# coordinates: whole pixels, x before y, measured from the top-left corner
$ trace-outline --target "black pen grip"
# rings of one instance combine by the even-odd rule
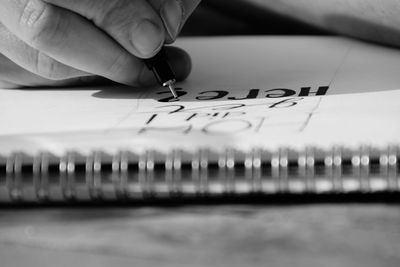
[[[157,80],[160,84],[160,85],[165,86],[166,83],[173,81],[177,80],[176,79],[175,75],[169,63],[168,62],[168,58],[164,48],[163,48],[153,57],[148,59],[144,59],[144,61],[146,65],[154,74]]]

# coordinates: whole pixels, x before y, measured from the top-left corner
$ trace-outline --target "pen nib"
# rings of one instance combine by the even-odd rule
[[[169,81],[165,83],[164,82],[164,86],[168,86],[175,99],[178,99],[179,98],[176,92],[174,86],[173,88],[173,84],[176,82],[173,80],[171,80]]]
[[[176,98],[177,100],[178,96],[173,86],[171,85],[169,85],[169,88],[175,99]]]

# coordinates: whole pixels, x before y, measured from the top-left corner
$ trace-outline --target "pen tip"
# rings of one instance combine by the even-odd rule
[[[178,96],[173,86],[171,85],[173,84],[169,84],[169,88],[174,97],[174,98],[178,99]]]

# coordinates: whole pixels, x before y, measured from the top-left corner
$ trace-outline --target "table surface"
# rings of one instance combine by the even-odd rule
[[[322,204],[308,203],[310,204],[258,205],[186,205],[174,207],[95,207],[83,208],[75,207],[63,208],[57,207],[38,208],[0,209],[0,258],[2,267],[41,266],[116,266],[267,266],[400,266],[400,213],[399,204],[368,203],[328,203]]]

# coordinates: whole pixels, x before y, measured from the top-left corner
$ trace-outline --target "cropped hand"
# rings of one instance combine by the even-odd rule
[[[139,59],[151,57],[157,53],[164,43],[172,43],[176,38],[186,20],[201,0],[1,0],[0,5],[0,87],[47,86],[58,86],[91,82],[105,78],[116,82],[133,86],[146,86],[156,82],[152,74]],[[166,50],[171,64],[179,79],[184,79],[190,72],[190,57],[181,49],[170,47]]]

